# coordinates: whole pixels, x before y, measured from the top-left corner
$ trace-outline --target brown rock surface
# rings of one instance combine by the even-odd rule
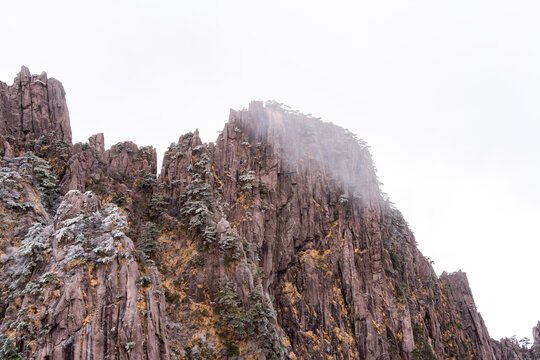
[[[203,144],[197,131],[183,135],[166,151],[160,175],[156,180],[156,149],[123,142],[105,150],[103,133],[91,136],[88,143],[71,145],[71,133],[62,85],[44,74],[35,76],[24,67],[11,87],[0,83],[0,162],[0,343],[14,348],[26,359],[493,359],[531,359],[537,355],[540,332],[536,326],[531,351],[508,339],[492,340],[475,305],[465,272],[436,275],[428,260],[417,249],[415,239],[402,215],[381,191],[368,146],[345,129],[299,113],[275,102],[252,102],[248,110],[231,111],[229,121],[215,143]]]
[[[0,82],[0,131],[2,135],[13,137],[18,147],[34,151],[35,143],[43,136],[42,140],[51,143],[55,140],[62,141],[66,144],[71,145],[72,139],[69,115],[65,99],[65,92],[61,83],[53,78],[47,78],[46,72],[39,75],[31,75],[29,69],[23,66],[11,86]]]
[[[522,349],[518,346],[517,341],[513,341],[507,338],[504,338],[499,341],[491,340],[492,344],[492,348],[494,352],[496,359],[503,360],[516,360],[527,359],[527,357],[524,357],[522,353]]]
[[[278,323],[288,337],[295,355],[300,358],[322,359],[331,356],[335,358],[413,358],[419,354],[423,356],[451,357],[460,337],[470,341],[472,345],[464,346],[462,354],[473,353],[488,359],[493,358],[487,334],[478,314],[471,315],[476,326],[466,333],[455,328],[448,329],[455,337],[445,336],[444,314],[449,315],[442,289],[443,283],[438,280],[427,260],[417,251],[414,239],[400,213],[381,197],[377,179],[368,149],[348,132],[333,125],[289,111],[276,104],[251,103],[248,111],[232,112],[229,122],[214,146],[210,146],[212,163],[216,181],[221,187],[224,214],[237,232],[259,250],[265,291],[274,297]],[[469,306],[470,290],[467,286],[458,290],[467,295],[452,302],[455,308]],[[462,319],[452,319],[461,324]]]
[[[2,330],[8,334],[13,330],[18,348],[26,358],[47,359],[118,359],[169,358],[164,317],[165,301],[163,294],[159,292],[159,276],[155,267],[148,267],[141,273],[133,256],[134,246],[132,240],[123,233],[128,227],[125,214],[113,204],[103,205],[94,194],[73,190],[66,194],[53,221],[31,236],[27,235],[21,248],[13,254],[15,264],[37,263],[28,274],[18,274],[18,281],[25,277],[26,287],[12,289],[12,296],[20,296],[22,301],[19,307],[12,305],[6,309]],[[33,252],[24,250],[33,247],[38,240],[45,250],[45,255],[37,259]]]
[[[152,181],[147,185],[152,188],[157,167],[157,157],[156,150],[151,146],[139,148],[136,144],[129,142],[118,143],[111,148],[105,151],[103,134],[97,134],[89,138],[89,143],[84,144],[78,143],[74,145],[71,157],[61,184],[63,192],[76,189],[82,191],[93,188],[93,184],[118,183],[132,189],[136,188],[141,181]],[[100,189],[104,194],[111,189]]]
[[[540,359],[540,320],[535,327],[533,329],[533,345],[532,350],[534,351],[535,355],[539,357]]]
[[[178,295],[203,307],[218,301],[216,279],[231,279],[241,306],[250,307],[244,277],[235,275],[233,270],[256,264],[260,271],[248,271],[250,282],[261,283],[263,292],[273,300],[277,323],[283,332],[282,344],[291,358],[322,359],[331,356],[335,358],[458,358],[471,355],[485,359],[495,358],[483,320],[476,310],[470,289],[464,273],[444,274],[439,280],[428,262],[417,250],[413,236],[399,212],[381,196],[371,157],[364,143],[338,127],[289,111],[274,103],[252,103],[247,111],[231,112],[230,120],[215,144],[203,145],[196,133],[183,136],[166,151],[158,186],[170,204],[169,213],[185,224],[192,225],[201,220],[186,210],[186,197],[198,175],[194,174],[204,158],[201,177],[213,200],[209,206],[208,222],[197,232],[203,243],[207,240],[210,244],[188,251],[189,257],[204,255],[197,266],[177,263],[176,268],[187,269],[179,277],[194,289]],[[221,238],[205,240],[204,232],[213,226],[220,235],[228,228],[241,239],[246,261],[227,262],[227,257],[214,242],[220,244]],[[196,267],[204,273],[204,277],[191,275]],[[187,341],[179,341],[183,349],[192,345]],[[254,250],[258,256],[251,260],[248,254]],[[189,234],[182,234],[187,238],[184,250],[189,247]],[[176,317],[177,322],[189,322],[185,317]],[[245,342],[240,335],[235,344]],[[208,287],[209,291],[197,291]]]

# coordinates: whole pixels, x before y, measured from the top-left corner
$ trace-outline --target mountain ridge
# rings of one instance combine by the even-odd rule
[[[23,66],[12,87],[0,82],[0,153],[2,157],[2,217],[2,275],[0,281],[3,343],[11,343],[25,358],[40,359],[236,358],[281,359],[418,359],[451,358],[510,359],[536,358],[538,337],[530,351],[508,340],[493,341],[477,311],[466,276],[461,272],[438,276],[416,247],[414,236],[400,213],[382,194],[368,147],[345,129],[290,110],[275,102],[252,102],[247,110],[231,111],[228,122],[215,143],[202,143],[197,132],[185,134],[166,151],[158,177],[156,149],[138,146],[128,141],[105,150],[103,134],[93,135],[87,143],[72,144],[70,121],[62,85],[45,74],[33,75]]]

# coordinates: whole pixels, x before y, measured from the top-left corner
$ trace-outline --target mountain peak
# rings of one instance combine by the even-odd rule
[[[465,272],[436,275],[428,259],[422,255],[404,217],[381,192],[368,146],[347,130],[274,102],[251,102],[247,110],[233,111],[215,143],[203,144],[197,130],[183,135],[167,149],[158,178],[156,149],[124,141],[105,150],[103,133],[90,136],[88,143],[72,144],[70,122],[62,85],[45,74],[33,75],[24,66],[11,87],[0,83],[0,279],[0,356],[16,359],[329,359],[524,359],[536,357],[540,331],[535,327],[533,349],[520,348],[513,339],[492,340],[477,310]]]
[[[36,143],[45,144],[52,144],[56,141],[61,141],[70,147],[72,143],[72,138],[69,114],[65,98],[65,92],[61,83],[54,79],[48,79],[45,71],[40,75],[32,75],[27,67],[23,66],[11,86],[0,84],[0,132],[14,143],[10,145],[18,148],[32,151],[36,149]]]

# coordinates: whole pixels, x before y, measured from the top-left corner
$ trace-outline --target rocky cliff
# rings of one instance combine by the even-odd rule
[[[464,272],[436,275],[428,260],[419,252],[413,235],[399,210],[382,194],[367,144],[346,130],[299,113],[275,102],[252,102],[247,110],[231,111],[229,119],[215,143],[203,144],[196,132],[183,135],[167,149],[158,177],[156,150],[124,141],[105,151],[103,134],[93,135],[87,143],[72,144],[70,121],[61,83],[44,75],[35,76],[24,67],[11,86],[0,82],[0,215],[2,219],[0,230],[0,358],[13,359],[469,359],[538,359],[539,333],[535,327],[533,348],[529,350],[508,339],[492,340],[476,307]]]

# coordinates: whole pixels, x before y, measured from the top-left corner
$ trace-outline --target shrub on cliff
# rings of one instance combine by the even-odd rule
[[[248,311],[248,315],[250,326],[250,332],[256,336],[259,346],[262,348],[267,360],[278,360],[283,358],[284,350],[275,328],[271,322],[271,320],[275,315],[271,306],[260,290],[256,289],[251,291],[249,296],[250,302],[250,307]]]
[[[19,281],[26,282],[26,280],[32,273],[37,264],[44,259],[44,252],[50,248],[49,238],[52,234],[52,226],[44,226],[39,223],[35,223],[29,230],[22,242],[22,244],[15,254],[15,261],[18,266],[17,273],[20,277]]]
[[[154,186],[156,182],[156,175],[150,172],[143,172],[139,179],[138,184],[137,182],[137,187],[142,190],[145,189],[149,189],[153,187],[151,186]]]
[[[234,233],[229,232],[221,235],[218,241],[219,248],[228,254],[232,260],[236,260],[242,257],[243,253],[242,248],[242,242],[240,238]]]
[[[0,335],[0,359],[7,360],[21,360],[23,359],[19,353],[18,353],[16,348],[12,341],[8,338]]]
[[[144,253],[144,254],[150,258],[159,253],[159,243],[157,240],[159,236],[160,232],[155,223],[151,222],[147,222],[144,226],[143,231],[141,235],[140,242],[138,249]]]
[[[189,217],[189,228],[201,235],[205,244],[212,243],[216,238],[215,224],[212,218],[213,217],[213,213],[211,209],[213,202],[210,185],[204,182],[199,178],[194,178],[188,186],[186,193],[187,199],[182,209],[182,214]]]
[[[121,238],[125,236],[125,232],[128,228],[127,220],[123,211],[111,202],[98,211],[90,212],[82,211],[74,217],[59,222],[58,229],[54,234],[59,244],[66,244],[66,255],[64,262],[69,265],[78,259],[83,262],[92,261],[90,262],[106,263],[110,262],[117,256]],[[64,202],[60,205],[58,213],[61,214],[65,209],[69,209],[69,203]],[[86,192],[87,196],[95,196],[92,192]]]
[[[157,194],[152,197],[149,203],[148,209],[150,218],[156,218],[158,217],[167,210],[168,203],[164,200],[164,198],[161,194]]]
[[[239,176],[239,183],[241,186],[241,191],[245,192],[249,192],[254,188],[258,186],[257,178],[255,176],[255,172],[253,171],[248,171],[247,173]]]
[[[23,183],[28,183],[33,184],[40,196],[42,204],[48,209],[54,209],[58,203],[60,197],[58,183],[58,179],[51,166],[47,161],[37,156],[30,151],[20,156],[13,159],[3,158],[1,162],[0,175],[0,199],[12,208],[18,208],[24,211],[31,208],[35,208],[36,204],[29,202],[20,202],[24,192]]]
[[[241,311],[240,305],[241,305],[237,294],[232,287],[231,283],[226,276],[223,281],[220,283],[216,301],[217,303],[217,310],[221,318],[217,325],[218,325],[220,331],[224,334],[231,332],[233,336],[239,337],[247,334],[247,330],[246,328],[248,320],[249,320],[245,312]],[[230,328],[226,330],[224,327]]]

